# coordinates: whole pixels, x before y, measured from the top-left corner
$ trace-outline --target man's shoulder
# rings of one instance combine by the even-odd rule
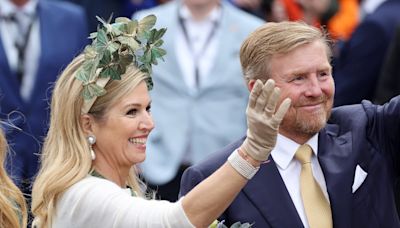
[[[368,121],[368,117],[366,109],[368,107],[371,105],[372,108],[372,104],[355,104],[351,105],[347,105],[336,107],[333,109],[330,117],[327,124],[331,124],[339,126],[342,131],[348,129],[354,129],[355,127],[359,127],[363,125],[366,125]]]
[[[172,2],[165,3],[158,6],[147,9],[141,10],[134,13],[133,18],[138,19],[140,19],[148,15],[153,14],[158,17],[160,16],[164,16],[164,15],[169,17],[174,16],[170,14],[174,12],[174,11],[178,12],[177,9],[178,6],[176,5],[179,4],[175,1],[170,1]],[[158,18],[158,21],[163,20],[169,20],[171,19],[165,18]]]
[[[223,2],[223,6],[226,11],[226,16],[234,19],[236,24],[243,24],[248,25],[249,29],[253,30],[258,27],[265,23],[265,21],[257,17],[234,6],[230,3],[226,2]]]
[[[330,118],[328,123],[340,124],[341,126],[348,125],[350,128],[353,122],[357,125],[357,123],[364,122],[375,117],[395,114],[399,108],[400,104],[400,95],[392,99],[384,105],[378,105],[374,104],[370,101],[364,99],[360,104],[346,105],[333,108]]]

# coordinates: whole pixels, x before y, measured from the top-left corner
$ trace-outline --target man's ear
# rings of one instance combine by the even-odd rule
[[[84,114],[80,116],[81,125],[85,134],[88,135],[92,135],[93,131],[93,126],[92,126],[94,122],[93,117],[87,114]]]
[[[248,85],[247,83],[248,89],[250,92],[251,92],[255,84],[256,80],[255,79],[251,79],[250,81],[249,79]]]

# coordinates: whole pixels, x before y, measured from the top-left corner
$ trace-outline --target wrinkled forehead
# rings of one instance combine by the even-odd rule
[[[298,46],[290,51],[283,53],[279,53],[272,55],[268,62],[265,64],[268,64],[268,71],[270,75],[278,74],[282,75],[289,74],[305,72],[316,70],[331,70],[331,67],[327,52],[326,45],[322,42],[313,42]]]

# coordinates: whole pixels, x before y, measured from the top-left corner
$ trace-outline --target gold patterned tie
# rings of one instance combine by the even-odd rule
[[[296,151],[295,158],[301,162],[302,166],[300,178],[300,185],[301,195],[303,202],[306,215],[310,228],[329,228],[333,227],[332,222],[332,215],[330,205],[324,195],[318,183],[314,178],[312,171],[311,163],[312,149],[308,144],[304,144]]]

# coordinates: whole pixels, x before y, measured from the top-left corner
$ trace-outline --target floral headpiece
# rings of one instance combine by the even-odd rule
[[[167,32],[165,28],[158,29],[153,28],[157,18],[153,15],[149,15],[139,21],[123,17],[116,18],[114,23],[107,22],[97,16],[97,18],[101,23],[96,32],[90,34],[90,38],[93,44],[85,46],[84,55],[85,60],[78,70],[75,76],[78,80],[82,81],[83,87],[83,94],[84,104],[82,108],[82,113],[88,113],[96,98],[106,94],[105,86],[111,80],[120,80],[122,75],[125,73],[128,66],[133,63],[141,71],[150,75],[152,71],[152,64],[157,65],[157,59],[165,55],[166,51],[160,47],[163,43],[162,36]],[[149,90],[154,86],[150,76],[146,82]]]

